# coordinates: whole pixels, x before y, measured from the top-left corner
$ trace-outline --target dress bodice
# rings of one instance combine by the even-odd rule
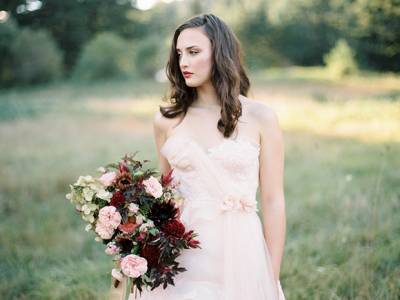
[[[173,175],[180,183],[179,190],[185,198],[195,201],[198,200],[213,201],[214,196],[218,196],[221,190],[225,193],[238,193],[251,199],[255,199],[258,185],[259,165],[259,158],[260,146],[251,141],[241,137],[231,138],[224,138],[219,144],[207,149],[203,149],[195,140],[190,137],[176,133],[169,137],[162,146],[160,151],[166,158],[174,170]]]

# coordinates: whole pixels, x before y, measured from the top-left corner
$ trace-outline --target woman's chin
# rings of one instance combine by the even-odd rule
[[[199,84],[195,82],[190,80],[191,79],[186,80],[185,82],[188,87],[198,87],[199,85]]]

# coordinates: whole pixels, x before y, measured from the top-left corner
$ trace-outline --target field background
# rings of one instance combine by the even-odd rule
[[[252,89],[250,97],[264,101],[277,112],[285,139],[285,188],[287,219],[287,236],[281,274],[281,282],[287,299],[396,299],[400,296],[400,225],[398,216],[400,212],[400,77],[390,74],[365,73],[341,80],[330,79],[321,68],[286,68],[251,73]],[[38,87],[12,89],[0,92],[0,293],[3,299],[107,299],[112,261],[103,253],[103,245],[94,241],[94,235],[84,232],[84,225],[64,195],[69,191],[68,185],[76,180],[79,175],[94,174],[97,167],[120,158],[126,153],[140,151],[137,157],[151,159],[150,167],[158,166],[151,122],[167,86],[152,80],[126,79],[81,84],[67,81]]]

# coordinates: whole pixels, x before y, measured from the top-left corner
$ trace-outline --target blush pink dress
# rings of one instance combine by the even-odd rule
[[[181,219],[186,228],[196,230],[202,248],[184,250],[178,260],[187,271],[178,274],[174,279],[175,286],[170,285],[164,290],[161,285],[152,291],[143,290],[142,295],[137,294],[136,299],[145,300],[285,300],[280,281],[274,281],[270,254],[263,235],[262,224],[257,211],[256,193],[258,185],[260,146],[251,141],[239,136],[235,138],[225,138],[216,146],[205,149],[188,135],[176,133],[170,136],[159,150],[165,156],[174,170],[174,178],[180,182],[178,190],[185,199],[182,209]],[[134,294],[130,294],[129,300],[134,300]]]

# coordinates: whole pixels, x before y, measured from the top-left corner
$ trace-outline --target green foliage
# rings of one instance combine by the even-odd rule
[[[46,82],[59,78],[62,74],[62,58],[61,54],[52,38],[48,32],[44,30],[40,30],[34,31],[24,27],[15,38],[11,47],[13,55],[13,60],[15,76],[15,80],[23,84],[28,84]]]
[[[347,42],[343,39],[339,39],[333,49],[329,53],[324,56],[324,61],[330,73],[335,77],[339,77],[339,78],[344,76],[349,75],[356,73],[358,69],[356,59],[355,61],[355,56],[354,52],[350,47]]]
[[[264,9],[256,12],[252,18],[243,19],[237,30],[238,37],[242,45],[245,58],[246,58],[246,62],[251,69],[261,69],[266,67],[287,65],[288,60],[277,51],[274,46],[274,33],[267,20]]]
[[[157,71],[163,67],[166,61],[168,53],[168,49],[163,42],[165,40],[155,35],[150,35],[142,40],[137,44],[135,60],[138,72],[145,77],[152,77]]]
[[[50,34],[44,30],[40,30],[34,31],[28,28],[19,29],[14,21],[11,19],[4,23],[0,23],[0,54],[1,58],[0,65],[0,86],[9,86],[17,84],[31,84],[47,82],[59,78],[62,74],[62,55]]]
[[[13,70],[12,57],[13,59],[11,45],[15,37],[18,33],[18,29],[17,25],[13,19],[11,19],[6,22],[0,24],[0,58],[1,56],[0,63],[0,86],[7,86],[12,84],[14,79],[14,74]]]
[[[127,41],[116,34],[111,32],[104,32],[98,34],[84,47],[73,74],[76,78],[88,80],[101,79],[123,76],[125,76],[133,73],[134,66],[133,61],[134,58],[132,45]]]
[[[142,12],[131,4],[136,1],[105,0],[68,1],[56,0],[43,0],[40,9],[17,14],[17,7],[22,7],[26,1],[16,0],[0,5],[0,9],[8,10],[12,18],[8,21],[0,25],[0,86],[8,86],[19,83],[14,80],[10,42],[17,34],[18,29],[10,20],[15,19],[20,27],[26,27],[36,31],[42,29],[49,31],[63,53],[65,73],[69,74],[71,70],[76,70],[76,62],[82,55],[82,49],[100,33],[106,31],[112,32],[132,42],[135,47],[132,58],[137,63],[136,71],[147,77],[151,76],[166,63],[170,38],[165,48],[161,37],[170,37],[177,25],[199,12],[212,12],[222,18],[238,35],[242,43],[247,63],[253,68],[293,65],[309,66],[324,64],[324,54],[328,52],[339,38],[346,39],[351,45],[357,57],[357,63],[363,69],[400,71],[400,12],[398,0],[300,0],[208,1],[188,0],[184,2],[176,1],[169,3],[160,2],[151,9]]]

